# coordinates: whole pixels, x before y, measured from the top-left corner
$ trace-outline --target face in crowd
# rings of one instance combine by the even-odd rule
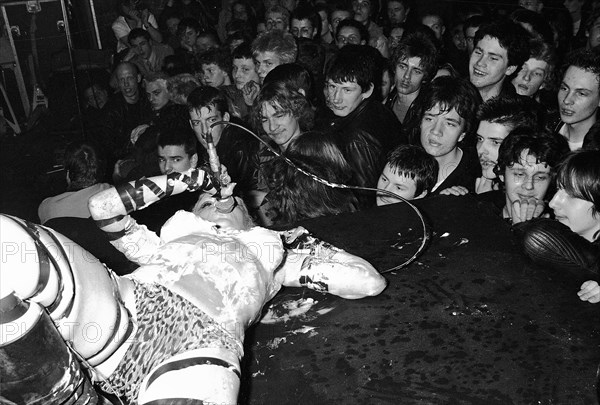
[[[196,167],[198,161],[198,157],[196,153],[189,155],[185,150],[184,145],[167,145],[158,147],[158,155],[159,167],[162,174],[168,174],[172,172],[183,172]]]
[[[526,149],[522,151],[518,162],[513,163],[511,166],[507,166],[504,172],[500,177],[504,184],[505,190],[506,207],[511,207],[514,201],[525,201],[533,198],[539,201],[543,201],[552,179],[551,168],[544,162],[538,162],[536,156],[529,154],[529,150]]]
[[[205,149],[208,149],[206,137],[209,132],[212,136],[214,145],[217,146],[220,140],[225,127],[222,125],[216,125],[212,127],[210,126],[220,121],[230,121],[230,116],[228,112],[223,113],[213,106],[206,106],[199,109],[194,109],[190,111],[190,124],[198,140]]]
[[[278,104],[270,102],[266,102],[261,105],[261,116],[262,128],[271,140],[277,144],[282,151],[285,151],[292,140],[301,134],[299,119],[289,112],[285,112]]]
[[[600,94],[598,78],[594,73],[586,71],[578,67],[570,66],[565,73],[558,93],[558,101],[561,120],[566,124],[573,125],[593,120],[597,110],[600,105]]]
[[[338,82],[328,79],[325,88],[326,102],[328,106],[336,116],[343,117],[347,116],[359,106],[361,102],[371,96],[373,89],[373,84],[367,91],[363,92],[362,88],[354,81]]]
[[[458,113],[455,108],[449,109],[442,109],[439,103],[425,112],[421,121],[421,135],[420,139],[423,147],[428,154],[437,158],[441,158],[455,151],[457,145],[465,136],[464,128],[465,126],[465,121]],[[440,167],[440,171],[445,169]]]
[[[507,137],[511,130],[510,128],[502,124],[485,121],[481,121],[478,127],[477,134],[477,151],[479,160],[482,170],[483,177],[491,180],[496,178],[494,171],[498,158],[499,148],[503,140]]]

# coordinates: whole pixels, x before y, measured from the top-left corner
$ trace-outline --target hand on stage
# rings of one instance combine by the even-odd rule
[[[460,196],[468,194],[469,192],[467,188],[462,186],[453,186],[443,190],[438,194],[443,195],[451,195]]]
[[[545,208],[545,203],[541,200],[532,197],[532,198],[514,201],[511,207],[509,213],[513,224],[523,222],[539,217],[543,212]]]
[[[581,289],[578,293],[579,298],[583,301],[587,301],[591,303],[596,303],[600,302],[600,287],[597,281],[592,280],[588,280],[581,285]]]

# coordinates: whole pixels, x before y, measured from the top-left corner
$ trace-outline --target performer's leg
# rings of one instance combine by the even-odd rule
[[[140,390],[139,403],[144,405],[175,404],[197,405],[204,404],[236,404],[240,385],[240,369],[238,357],[228,350],[215,348],[193,350],[173,357],[154,368],[145,378]]]

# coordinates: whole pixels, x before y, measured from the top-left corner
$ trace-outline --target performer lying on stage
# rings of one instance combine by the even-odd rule
[[[283,286],[306,287],[352,299],[379,294],[386,287],[385,279],[367,262],[317,239],[301,228],[280,233],[254,226],[242,201],[231,197],[232,185],[220,190],[221,197],[203,170],[192,169],[184,174],[175,172],[110,188],[92,197],[89,204],[93,218],[125,255],[142,266],[129,276],[118,277],[85,251],[58,233],[13,217],[0,215],[1,242],[10,241],[21,249],[17,252],[3,252],[0,310],[14,316],[2,317],[20,325],[29,325],[42,311],[31,313],[22,307],[37,307],[36,301],[47,308],[63,337],[93,369],[93,378],[107,392],[116,394],[127,402],[145,404],[237,403],[245,330],[260,317],[262,308]],[[162,227],[161,238],[136,222],[127,214],[171,195],[199,188],[212,193],[202,195],[192,212],[179,211]],[[29,328],[24,326],[1,338],[0,344],[23,344]],[[2,302],[13,302],[12,306],[2,307]]]
[[[582,280],[594,278],[583,283],[578,294],[581,300],[596,303],[600,301],[600,288],[598,282],[598,275],[600,256],[600,151],[587,151],[581,150],[570,155],[559,165],[557,179],[557,192],[549,203],[557,220],[543,219],[524,224],[524,251],[535,263],[560,271],[569,271]]]

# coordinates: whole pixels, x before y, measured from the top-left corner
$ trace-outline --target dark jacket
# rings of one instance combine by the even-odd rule
[[[406,140],[401,137],[401,133],[402,125],[397,118],[394,113],[378,101],[369,98],[364,101],[353,111],[345,117],[337,118],[333,119],[329,124],[329,130],[336,132],[347,132],[357,130],[363,131],[367,133],[377,140],[383,149],[384,154],[396,145],[406,143]]]

